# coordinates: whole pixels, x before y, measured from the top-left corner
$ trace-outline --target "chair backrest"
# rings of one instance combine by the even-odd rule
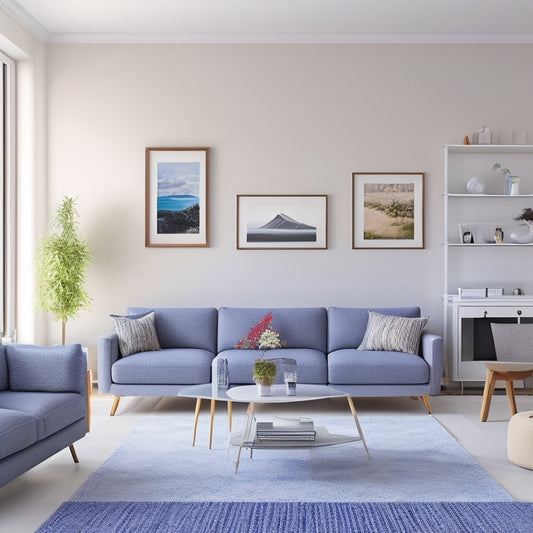
[[[193,348],[204,349],[216,354],[217,334],[217,310],[213,308],[152,308],[130,307],[126,310],[128,314],[140,314],[153,310],[155,314],[155,326],[161,348]]]
[[[368,321],[368,312],[371,311],[382,314],[413,318],[420,317],[420,307],[414,307],[365,308],[354,308],[330,307],[328,310],[328,353],[339,349],[356,348],[361,344],[365,333]]]
[[[221,307],[218,314],[218,352],[232,349],[262,317],[271,311],[273,318],[271,327],[280,333],[280,341],[287,341],[286,348],[303,348],[314,349],[325,352],[326,348],[327,322],[327,312],[325,308],[243,308]]]

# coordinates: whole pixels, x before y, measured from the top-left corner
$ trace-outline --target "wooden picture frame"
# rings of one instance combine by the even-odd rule
[[[378,249],[382,248],[395,249],[424,249],[424,189],[425,173],[412,173],[400,172],[398,173],[352,173],[352,248]]]
[[[237,250],[263,250],[270,249],[274,250],[289,249],[294,250],[327,249],[327,195],[237,195]]]
[[[208,189],[209,173],[209,148],[179,148],[147,147],[145,151],[145,168],[146,188],[145,211],[145,247],[209,247]]]

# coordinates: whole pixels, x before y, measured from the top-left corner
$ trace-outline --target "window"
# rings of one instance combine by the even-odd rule
[[[2,335],[13,338],[15,327],[15,258],[16,250],[15,241],[16,237],[15,198],[15,63],[9,58],[0,52],[1,77],[0,82],[0,207],[0,305],[0,328]]]

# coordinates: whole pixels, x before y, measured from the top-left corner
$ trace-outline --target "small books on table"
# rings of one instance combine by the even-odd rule
[[[316,432],[313,420],[308,418],[276,418],[270,422],[257,422],[256,427],[256,440],[261,442],[289,440],[290,441],[314,441],[316,437]]]

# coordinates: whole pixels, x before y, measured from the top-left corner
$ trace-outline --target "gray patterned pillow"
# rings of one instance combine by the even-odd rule
[[[155,313],[151,311],[141,315],[120,316],[116,315],[110,315],[114,323],[116,332],[118,337],[119,346],[122,356],[126,356],[143,351],[161,350],[155,327]]]
[[[430,317],[411,318],[389,315],[385,315],[369,311],[369,318],[366,331],[364,337],[358,350],[391,351],[398,351],[418,355],[420,339],[423,330]]]

